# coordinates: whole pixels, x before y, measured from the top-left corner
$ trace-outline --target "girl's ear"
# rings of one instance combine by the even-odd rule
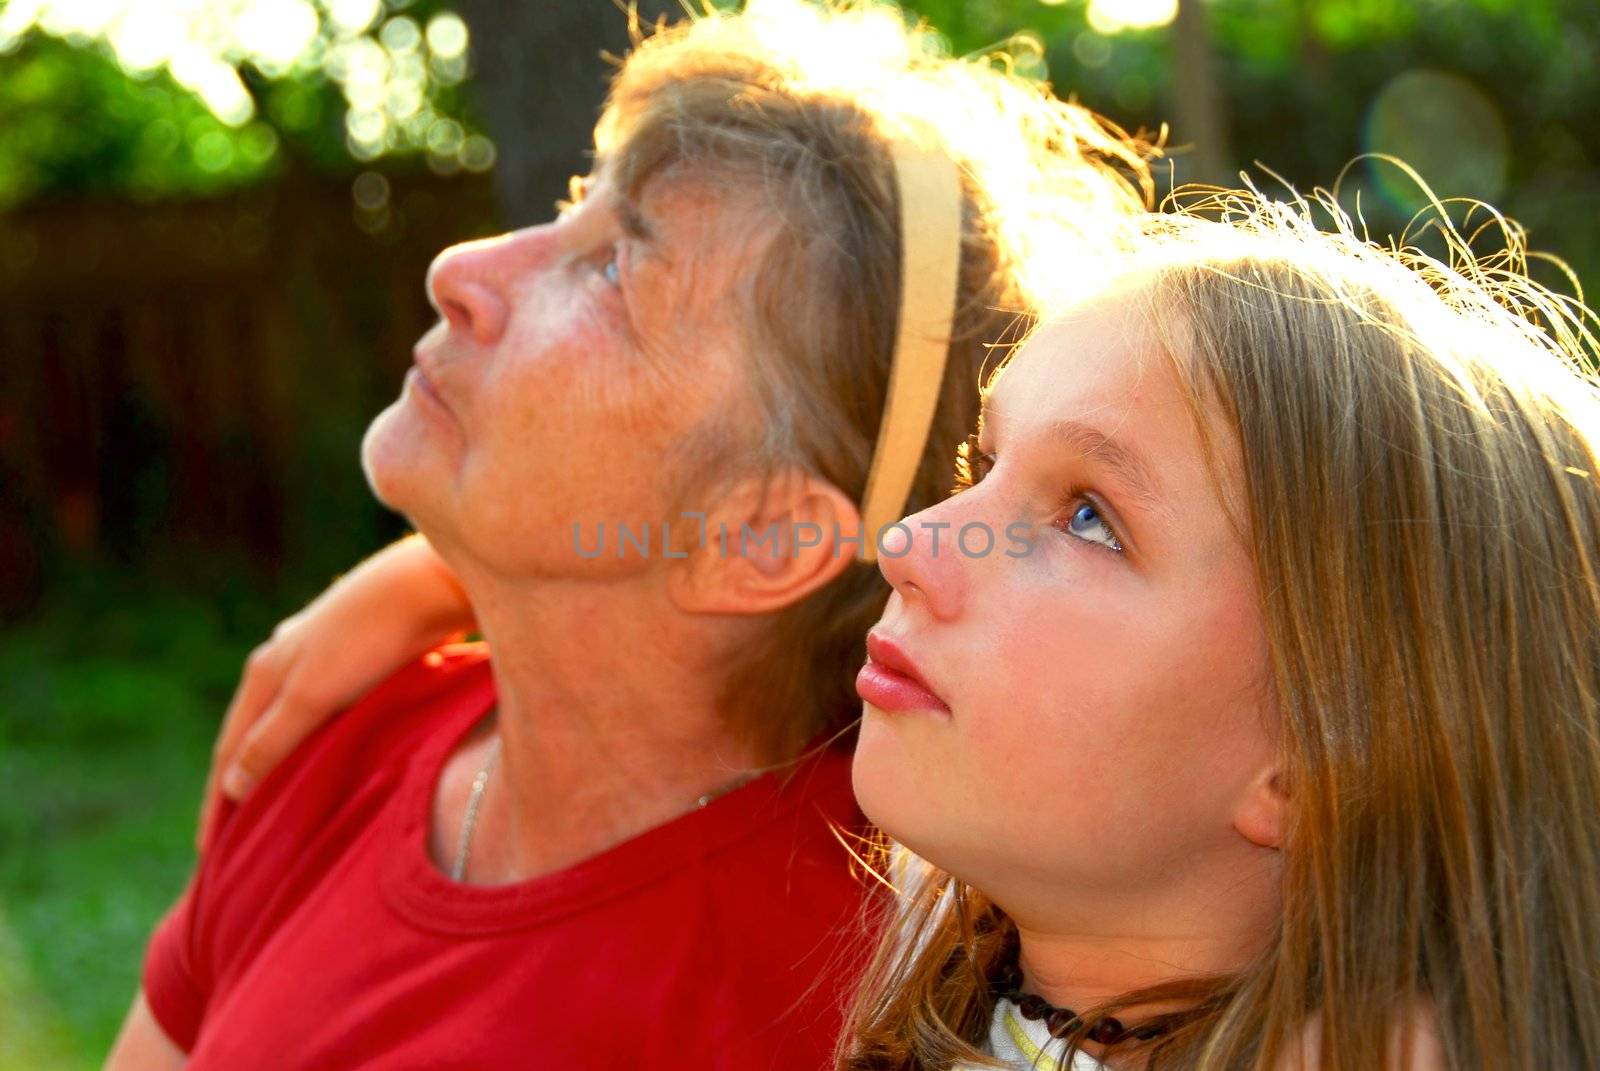
[[[1262,771],[1247,787],[1234,814],[1233,825],[1239,834],[1256,846],[1277,850],[1280,846],[1288,816],[1289,798],[1286,781],[1278,767],[1274,765]]]

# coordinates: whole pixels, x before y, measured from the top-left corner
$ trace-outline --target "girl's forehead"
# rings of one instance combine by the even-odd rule
[[[985,415],[1002,409],[1019,415],[1055,410],[1051,417],[1079,415],[1065,410],[1098,408],[1127,398],[1138,391],[1151,372],[1147,337],[1127,309],[1111,302],[1097,302],[1058,318],[1039,328],[991,377],[980,394]]]

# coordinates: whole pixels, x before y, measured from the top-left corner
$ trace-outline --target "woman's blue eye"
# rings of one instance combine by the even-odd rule
[[[1067,530],[1075,536],[1087,542],[1097,543],[1119,552],[1123,549],[1120,542],[1111,529],[1101,517],[1093,504],[1089,502],[1081,502],[1071,515],[1067,523]]]
[[[620,281],[620,268],[618,256],[613,252],[612,256],[606,261],[601,270],[603,276],[607,282],[614,286],[619,285]]]

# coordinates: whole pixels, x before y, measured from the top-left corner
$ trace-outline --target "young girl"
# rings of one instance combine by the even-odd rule
[[[964,452],[960,494],[907,520],[881,561],[894,592],[857,685],[867,704],[855,758],[854,786],[867,817],[904,847],[888,872],[904,894],[857,1002],[840,1066],[852,1069],[983,1067],[1343,1069],[1600,1067],[1600,509],[1596,389],[1579,358],[1593,347],[1581,317],[1500,264],[1452,268],[1314,231],[1300,211],[1238,197],[1229,223],[1169,218],[1128,276],[1039,331],[988,386],[981,432]],[[985,530],[1020,537],[981,555]]]

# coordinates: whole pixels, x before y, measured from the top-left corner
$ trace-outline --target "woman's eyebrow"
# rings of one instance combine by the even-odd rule
[[[641,263],[646,261],[667,272],[675,270],[676,264],[668,234],[653,223],[642,207],[639,199],[632,194],[618,190],[610,195],[611,209],[623,234],[628,238],[640,255]]]
[[[657,234],[642,212],[636,200],[626,194],[618,193],[614,195],[614,204],[618,219],[625,234],[647,245],[654,245]]]
[[[657,252],[659,243],[656,229],[650,224],[633,193],[616,187],[613,183],[606,191],[606,202],[617,219],[624,234],[647,247],[650,252]],[[603,158],[597,158],[589,175],[572,179],[573,196],[571,201],[575,205],[581,203],[597,190],[605,176],[607,161]]]

